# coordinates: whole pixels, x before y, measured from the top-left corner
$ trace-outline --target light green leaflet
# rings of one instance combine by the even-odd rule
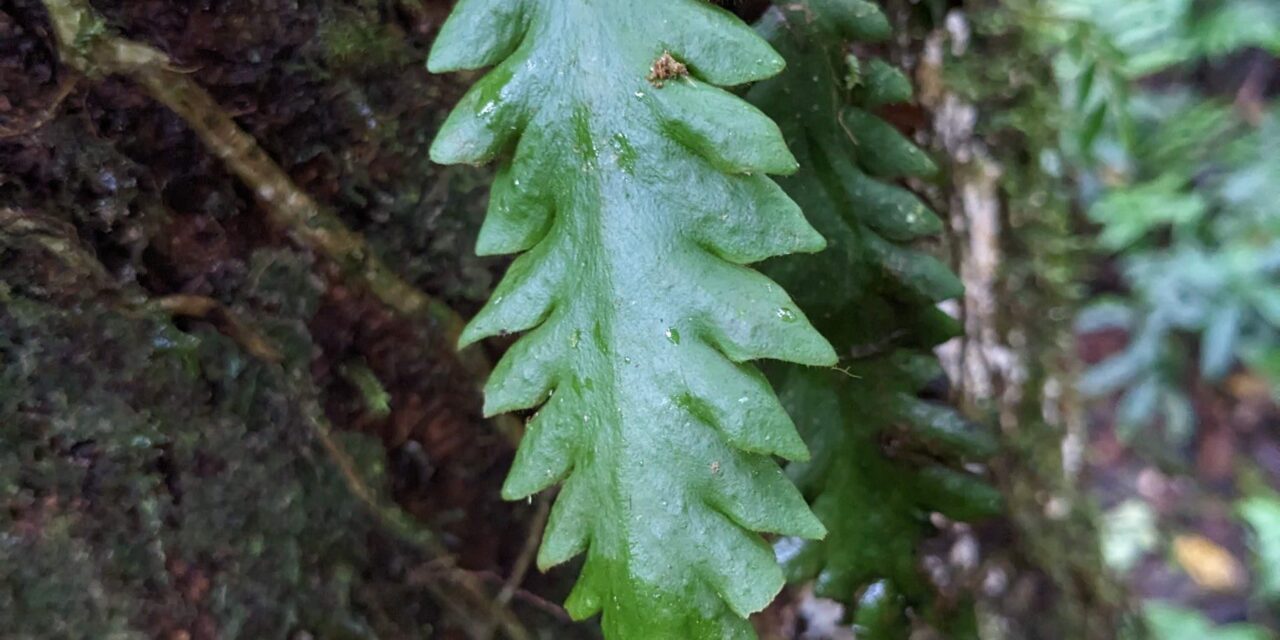
[[[804,460],[808,451],[763,376],[745,362],[766,357],[819,367],[835,363],[834,352],[780,287],[744,265],[787,253],[819,251],[825,243],[796,206],[765,174],[791,173],[797,166],[772,120],[720,87],[763,79],[782,70],[783,60],[735,17],[700,0],[461,0],[440,34],[428,66],[438,72],[497,65],[462,99],[432,146],[432,158],[443,163],[501,162],[477,248],[481,254],[523,253],[461,339],[464,346],[491,335],[527,331],[497,366],[487,387],[486,414],[537,408],[503,491],[515,500],[563,481],[538,559],[544,569],[586,552],[587,560],[566,608],[578,619],[602,612],[606,637],[695,640],[755,637],[743,617],[766,606],[783,584],[772,550],[756,532],[820,538],[825,531],[770,456]],[[689,75],[668,78],[660,89],[646,79],[664,51],[688,66]]]

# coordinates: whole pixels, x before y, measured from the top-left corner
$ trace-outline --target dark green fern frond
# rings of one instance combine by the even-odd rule
[[[845,44],[852,39],[879,39],[889,36],[888,21],[873,5],[855,0],[791,2],[767,14],[758,28],[790,62],[786,73],[752,88],[748,98],[777,120],[802,169],[780,182],[830,244],[819,255],[783,257],[770,262],[765,270],[797,295],[795,300],[838,349],[844,371],[778,368],[779,392],[816,457],[789,470],[830,532],[825,541],[782,544],[790,579],[817,579],[819,593],[867,608],[855,618],[870,620],[863,633],[882,628],[879,637],[896,638],[905,604],[925,605],[929,595],[917,565],[917,546],[929,531],[928,512],[939,511],[959,519],[976,518],[998,510],[999,495],[975,477],[958,470],[958,463],[992,454],[993,439],[974,430],[951,409],[919,400],[918,392],[941,371],[930,349],[955,333],[955,322],[936,308],[936,303],[961,294],[960,282],[945,264],[912,246],[941,232],[941,221],[916,195],[894,182],[901,177],[930,175],[935,168],[925,154],[874,112],[884,104],[910,98],[910,81],[881,61],[862,64],[852,91],[845,86]]]
[[[940,370],[927,353],[902,350],[891,356],[853,360],[846,374],[788,368],[778,384],[784,403],[793,413],[801,432],[816,453],[812,461],[793,465],[789,470],[829,531],[827,538],[818,542],[787,541],[781,547],[790,581],[817,580],[817,593],[851,604],[859,602],[861,592],[877,582],[896,615],[881,614],[900,621],[905,605],[927,606],[931,595],[918,566],[918,546],[931,530],[927,515],[935,510],[960,521],[980,518],[998,511],[1000,496],[977,478],[945,463],[980,459],[993,453],[995,441],[981,432],[976,432],[952,410],[917,399],[916,390]],[[894,639],[906,636],[889,635],[868,637]],[[879,601],[878,609],[890,606]]]
[[[896,333],[950,335],[953,322],[932,308],[932,303],[956,297],[963,291],[958,279],[943,262],[910,246],[913,241],[939,234],[942,222],[915,194],[891,181],[907,175],[929,175],[936,169],[928,157],[893,127],[870,113],[886,100],[899,99],[910,82],[886,65],[866,65],[877,72],[863,74],[857,93],[865,99],[855,107],[844,87],[844,42],[846,38],[889,35],[887,22],[874,6],[863,2],[826,0],[828,11],[841,4],[865,26],[833,29],[841,20],[822,21],[803,3],[788,3],[786,11],[775,9],[763,19],[759,28],[790,62],[783,75],[753,87],[747,98],[776,119],[802,170],[779,181],[829,243],[821,254],[771,261],[769,274],[789,287],[819,329],[836,344],[849,347],[877,343]],[[902,304],[914,310],[909,315],[898,312]]]
[[[763,357],[825,367],[835,363],[834,352],[780,287],[745,265],[775,256],[821,250],[825,242],[768,174],[791,173],[797,166],[775,124],[757,109],[719,87],[768,78],[785,65],[773,48],[730,14],[699,0],[462,0],[444,27],[428,63],[434,72],[497,65],[466,94],[431,148],[434,160],[447,163],[501,162],[478,249],[481,254],[520,253],[491,300],[464,332],[463,345],[501,333],[526,332],[496,367],[486,393],[487,414],[537,408],[503,491],[507,499],[520,499],[563,480],[539,556],[540,567],[552,567],[584,552],[588,558],[566,608],[578,619],[603,611],[603,628],[609,638],[714,639],[754,637],[743,617],[766,606],[784,582],[772,551],[756,532],[820,538],[825,531],[772,458],[806,459],[806,447],[763,376],[746,362]]]

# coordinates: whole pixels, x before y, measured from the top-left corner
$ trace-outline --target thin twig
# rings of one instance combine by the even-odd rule
[[[431,588],[441,580],[450,583],[475,605],[487,608],[489,613],[502,629],[505,635],[512,640],[533,640],[534,636],[512,613],[509,608],[488,597],[479,579],[471,572],[454,567],[448,556],[440,556],[439,560],[444,563],[444,567],[437,562],[410,571],[407,580],[409,584]],[[471,629],[472,638],[482,639],[483,630],[478,627]]]
[[[537,499],[537,507],[529,526],[524,545],[513,566],[512,573],[497,596],[497,601],[503,604],[509,603],[513,595],[521,586],[535,558],[542,539],[543,532],[547,523],[551,504],[550,493],[544,491]]]
[[[0,139],[17,137],[34,133],[50,121],[57,113],[63,101],[74,91],[79,79],[79,75],[68,75],[59,83],[49,104],[42,108],[23,122],[6,126],[0,127]]]
[[[272,363],[283,362],[284,356],[277,347],[269,340],[253,329],[237,315],[216,300],[205,296],[185,294],[176,294],[157,299],[153,303],[159,310],[170,315],[207,319],[214,323],[221,331],[240,345],[248,353],[258,359]]]
[[[513,565],[511,573],[494,600],[501,605],[509,605],[513,596],[517,594],[536,556],[548,518],[551,504],[550,493],[546,492],[539,495],[535,512],[530,522],[524,544]],[[492,635],[496,622],[489,624],[481,636],[482,640],[488,640]]]
[[[425,589],[441,604],[453,614],[461,623],[467,636],[473,640],[483,640],[485,622],[474,618],[467,606],[457,594],[445,588],[438,581],[424,581],[420,586]]]
[[[81,243],[74,226],[64,221],[41,214],[12,208],[0,208],[0,247],[26,240],[55,256],[71,271],[91,279],[94,284],[101,288],[113,288],[115,283],[105,268]]]
[[[327,210],[294,183],[287,173],[237,124],[198,83],[173,66],[166,54],[147,45],[107,34],[101,19],[85,0],[45,0],[60,47],[60,54],[66,63],[87,75],[124,74],[145,87],[151,96],[179,115],[219,159],[255,193],[272,224],[289,231],[298,242],[320,253],[336,264],[345,276],[361,281],[381,302],[402,315],[411,318],[425,317],[441,330],[447,351],[452,352],[466,321],[450,307],[404,281],[382,262],[361,235],[348,229],[335,214]],[[492,365],[478,347],[455,352],[459,363],[478,381],[486,380]],[[518,419],[508,414],[493,419],[497,428],[513,444],[518,443],[524,428]]]
[[[397,505],[381,499],[375,491],[365,482],[354,461],[333,435],[331,426],[322,415],[314,415],[309,421],[315,434],[326,452],[340,471],[352,494],[362,501],[386,528],[405,541],[434,554],[438,554],[444,550],[437,536],[431,531],[419,525],[414,518]]]
[[[559,621],[569,624],[574,622],[573,618],[567,612],[564,607],[523,588],[515,590],[513,599],[524,602],[535,608],[540,610]],[[505,584],[503,577],[492,571],[485,570],[469,572],[486,583],[497,585]]]

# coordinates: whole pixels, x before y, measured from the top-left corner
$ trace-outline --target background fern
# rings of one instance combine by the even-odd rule
[[[778,543],[792,581],[817,580],[818,593],[857,607],[853,618],[867,638],[902,638],[908,635],[905,608],[929,609],[931,591],[917,564],[919,543],[932,530],[927,514],[938,511],[961,520],[997,513],[1000,499],[993,489],[958,467],[963,461],[980,459],[994,452],[994,440],[946,407],[919,399],[919,392],[942,373],[930,349],[955,333],[955,322],[936,308],[936,303],[959,295],[962,287],[948,267],[915,245],[941,232],[940,219],[896,180],[934,173],[933,163],[896,129],[873,114],[881,106],[910,99],[910,81],[879,59],[846,59],[847,44],[854,40],[880,40],[890,35],[888,20],[873,4],[851,1],[790,3],[771,12],[758,27],[790,63],[783,75],[754,86],[748,97],[778,121],[800,163],[801,171],[780,181],[830,243],[827,251],[816,255],[780,258],[769,262],[765,271],[796,293],[798,303],[837,347],[843,370],[777,369],[774,373],[784,402],[816,457],[807,463],[793,463],[788,469],[830,532],[823,541]],[[813,106],[796,110],[797,95]],[[975,633],[954,628],[951,638]]]
[[[1121,328],[1131,335],[1128,349],[1091,369],[1080,384],[1083,391],[1094,395],[1121,394],[1117,418],[1122,439],[1130,439],[1141,428],[1160,421],[1169,444],[1184,445],[1194,430],[1195,413],[1182,389],[1191,371],[1216,382],[1241,362],[1264,368],[1280,326],[1278,270],[1280,266],[1280,168],[1270,150],[1280,139],[1274,113],[1256,113],[1257,122],[1248,122],[1239,109],[1186,83],[1165,81],[1146,88],[1139,82],[1159,72],[1172,79],[1250,46],[1277,52],[1280,11],[1273,3],[1234,2],[1202,7],[1188,0],[1142,0],[1118,8],[1091,0],[1056,0],[1046,4],[1043,38],[1052,46],[1068,112],[1081,117],[1064,131],[1064,149],[1090,218],[1101,227],[1101,248],[1118,256],[1122,277],[1132,296],[1103,298],[1081,317],[1080,329]]]

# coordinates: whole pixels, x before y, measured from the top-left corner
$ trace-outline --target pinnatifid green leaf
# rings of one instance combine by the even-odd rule
[[[957,520],[971,520],[999,513],[1000,495],[975,477],[939,463],[942,459],[957,462],[980,460],[994,452],[993,439],[973,429],[969,438],[941,440],[902,411],[904,407],[932,406],[914,395],[914,388],[896,359],[924,357],[900,352],[895,356],[854,360],[846,374],[789,368],[778,385],[784,401],[816,455],[810,462],[793,464],[789,470],[807,496],[813,500],[813,509],[830,531],[823,541],[804,543],[787,564],[790,579],[800,581],[816,578],[818,594],[851,603],[862,588],[878,580],[889,580],[895,589],[917,603],[927,600],[928,591],[916,564],[916,547],[931,529],[928,514],[935,511]],[[901,449],[890,456],[884,449],[890,444]]]
[[[846,83],[842,72],[847,39],[876,31],[884,16],[869,17],[860,1],[789,2],[766,15],[757,29],[788,59],[788,69],[776,78],[754,85],[747,98],[777,120],[802,169],[779,181],[828,241],[828,250],[813,256],[786,256],[767,262],[765,272],[796,293],[796,301],[841,353],[841,370],[809,370],[783,366],[771,368],[784,403],[814,454],[813,460],[791,464],[788,470],[830,532],[823,541],[786,542],[778,547],[791,581],[816,580],[818,593],[848,603],[862,635],[877,638],[904,637],[905,606],[928,611],[931,591],[917,564],[917,545],[931,532],[931,511],[966,520],[999,512],[1000,494],[961,466],[994,454],[993,436],[960,418],[951,408],[921,400],[918,392],[942,372],[930,349],[953,334],[955,323],[935,306],[963,292],[952,270],[918,247],[942,230],[940,219],[896,179],[931,175],[935,166],[907,138],[874,113],[887,102],[909,98],[905,78],[878,61],[860,63],[857,83]],[[811,109],[795,109],[796,96],[804,96]],[[869,21],[870,28],[849,28],[857,20]]]
[[[463,98],[432,145],[431,156],[441,163],[500,163],[478,249],[483,254],[522,253],[461,338],[463,346],[493,335],[527,331],[496,366],[486,389],[486,414],[536,409],[502,493],[517,500],[563,481],[537,561],[545,569],[586,553],[580,579],[565,606],[578,619],[600,613],[607,638],[716,640],[755,637],[744,617],[764,607],[783,585],[782,571],[759,532],[818,538],[825,530],[772,458],[805,459],[809,453],[765,378],[746,361],[771,358],[811,366],[834,365],[835,353],[782,288],[745,265],[774,256],[821,250],[825,243],[786,194],[766,176],[798,168],[775,123],[755,108],[719,87],[766,79],[784,68],[783,59],[748,27],[704,0],[460,0],[432,51],[429,68],[442,71],[496,64]]]
[[[915,321],[947,331],[948,321],[931,304],[960,295],[961,283],[946,265],[912,244],[940,233],[942,222],[914,193],[885,178],[929,173],[934,165],[912,144],[883,121],[849,105],[841,76],[844,37],[852,30],[831,30],[806,3],[800,2],[767,13],[757,28],[787,57],[789,68],[778,77],[753,86],[747,98],[775,118],[802,167],[799,172],[778,180],[826,239],[829,247],[819,254],[771,260],[767,272],[796,296],[796,301],[834,345],[876,343]],[[884,17],[865,13],[864,3],[828,0],[824,4],[828,13],[843,5],[843,24],[859,17],[877,22]],[[880,93],[872,82],[897,82],[885,74],[865,75],[862,93]],[[905,302],[920,308],[902,315],[893,307]],[[795,109],[797,96],[802,96],[809,108]]]

